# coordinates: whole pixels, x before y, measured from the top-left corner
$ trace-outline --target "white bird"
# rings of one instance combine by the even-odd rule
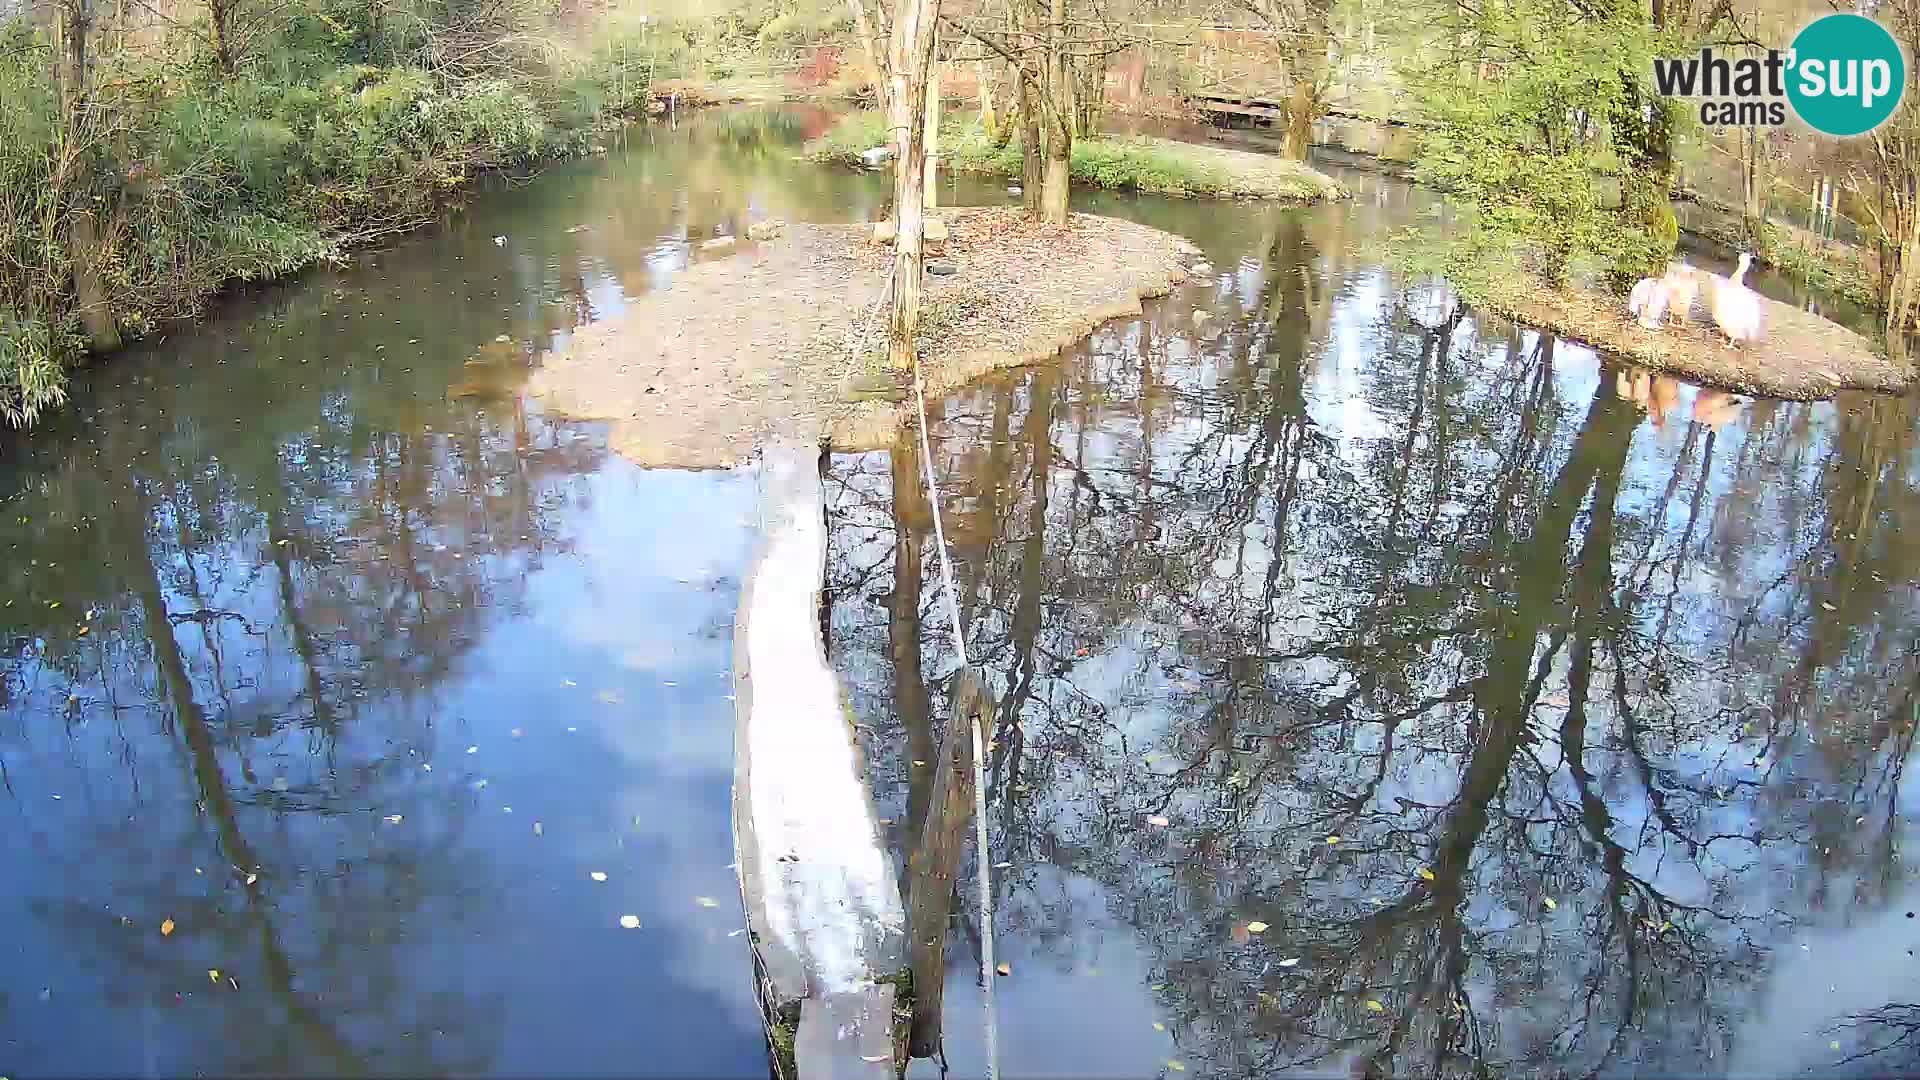
[[[1736,270],[1727,280],[1717,283],[1710,299],[1710,309],[1716,324],[1729,340],[1737,343],[1758,340],[1764,336],[1762,313],[1763,307],[1760,297],[1744,285],[1742,280],[1752,260],[1751,254],[1741,253]]]
[[[1668,291],[1664,278],[1642,278],[1635,286],[1630,295],[1628,306],[1629,313],[1637,318],[1640,326],[1646,329],[1657,329],[1665,316],[1668,303]]]

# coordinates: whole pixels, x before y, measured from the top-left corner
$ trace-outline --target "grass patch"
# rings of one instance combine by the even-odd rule
[[[1335,181],[1299,162],[1277,157],[1159,139],[1094,137],[1075,140],[1070,167],[1073,182],[1087,186],[1176,196],[1264,198],[1303,202],[1342,197],[1345,192]],[[995,150],[973,116],[964,114],[947,117],[941,126],[942,163],[955,171],[1014,178],[1022,174],[1022,151],[1017,139]],[[860,166],[862,152],[886,141],[886,117],[876,111],[850,113],[825,135],[808,144],[803,153],[808,160],[825,163]]]

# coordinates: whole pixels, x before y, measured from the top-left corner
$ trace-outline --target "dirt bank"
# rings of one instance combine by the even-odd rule
[[[850,326],[867,324],[891,264],[891,249],[870,245],[866,226],[791,225],[776,239],[703,259],[661,290],[637,298],[622,317],[580,329],[567,349],[547,355],[530,383],[530,391],[558,413],[611,422],[613,448],[642,465],[725,467],[742,461],[764,434],[826,435],[837,449],[877,448],[890,444],[911,405],[847,399],[848,379],[877,365],[878,322],[866,354],[850,365]],[[1067,227],[1030,224],[1015,208],[945,211],[951,235],[941,259],[953,265],[953,276],[928,276],[925,294],[925,372],[930,396],[952,389],[987,371],[1042,360],[1109,319],[1139,312],[1141,298],[1162,295],[1186,277],[1185,265],[1198,259],[1189,245],[1167,232],[1115,219],[1076,214]]]
[[[1704,385],[1757,395],[1797,400],[1821,400],[1845,389],[1902,390],[1916,377],[1914,367],[1882,356],[1865,337],[1821,317],[1764,297],[1766,340],[1736,347],[1719,334],[1710,320],[1656,330],[1642,329],[1617,298],[1583,290],[1542,288],[1531,295],[1491,299],[1489,306],[1510,317]]]

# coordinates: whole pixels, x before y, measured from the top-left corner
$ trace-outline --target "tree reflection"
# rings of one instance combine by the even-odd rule
[[[1000,929],[1045,952],[1082,918],[1042,865],[1097,881],[1150,953],[1156,994],[1182,1055],[1207,1074],[1258,1076],[1287,1065],[1340,1063],[1385,1076],[1714,1070],[1765,984],[1770,958],[1799,928],[1877,908],[1905,889],[1899,797],[1920,673],[1912,616],[1920,552],[1898,526],[1919,507],[1910,401],[1883,397],[1840,407],[1621,396],[1615,370],[1578,348],[1441,303],[1318,245],[1315,226],[1281,217],[1225,277],[1103,331],[1065,363],[958,394],[935,420],[936,464],[963,538],[953,543],[975,657],[999,675],[1003,702],[989,780]],[[886,565],[931,605],[919,511],[886,516],[910,487],[856,458],[840,465],[841,501],[870,527],[837,532],[829,573]],[[863,721],[890,715],[892,697],[860,674],[880,670],[880,612],[852,598],[834,616]],[[883,782],[906,771],[881,718],[876,743]],[[950,651],[930,644],[910,657],[938,686]]]

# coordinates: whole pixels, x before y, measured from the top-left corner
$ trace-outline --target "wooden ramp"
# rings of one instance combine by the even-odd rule
[[[736,746],[733,811],[736,855],[763,1010],[777,1074],[801,1080],[892,1078],[904,1062],[905,1025],[894,1023],[895,996],[905,984],[904,910],[840,689],[826,661],[819,618],[826,538],[819,444],[802,438],[775,438],[762,449],[762,545],[743,589],[735,636]]]

